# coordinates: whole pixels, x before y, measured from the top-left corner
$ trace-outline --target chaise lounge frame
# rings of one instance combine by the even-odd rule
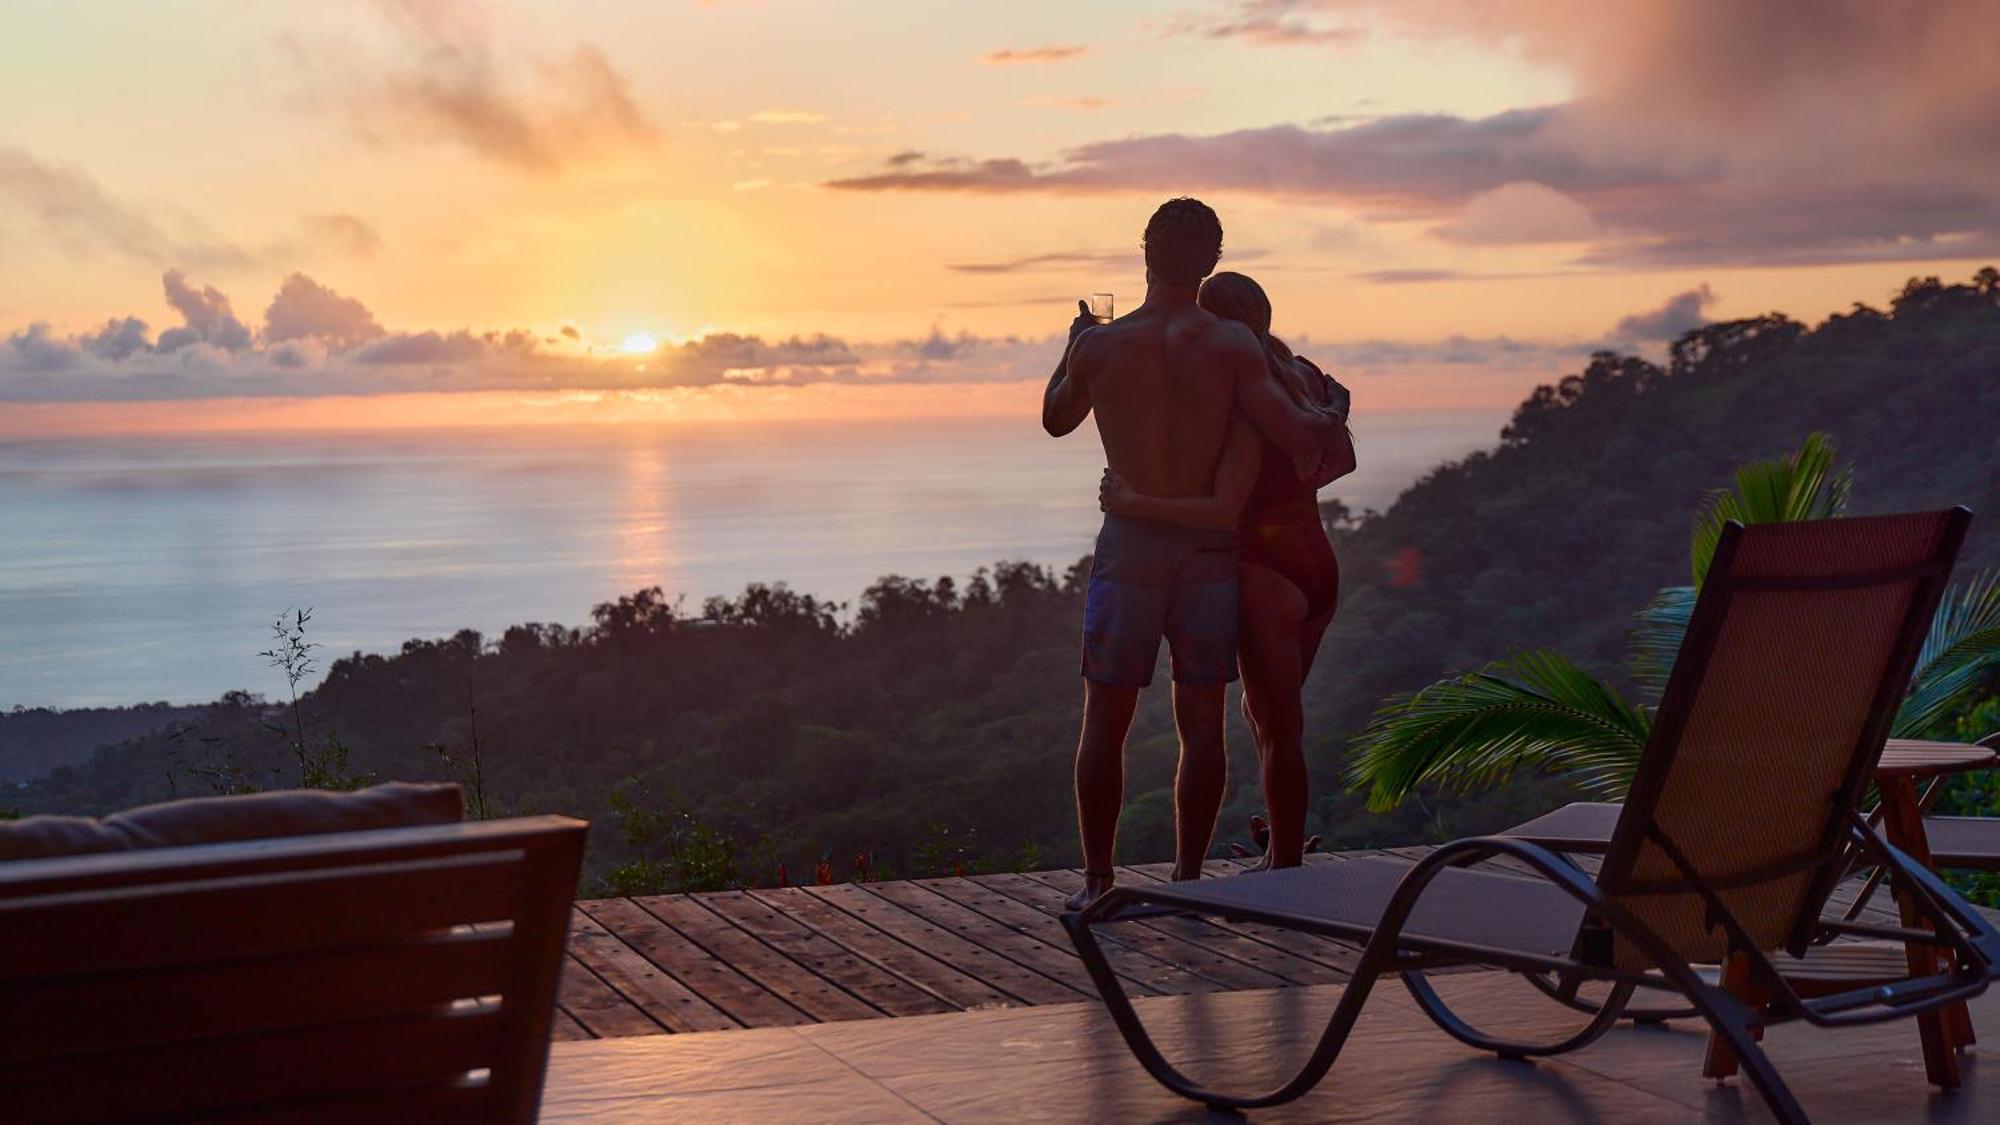
[[[1558,1054],[1585,1046],[1614,1026],[1637,989],[1674,992],[1710,1024],[1780,1121],[1805,1122],[1808,1117],[1756,1040],[1761,1026],[1796,1020],[1827,1029],[1904,1018],[1975,998],[2000,974],[2000,933],[1941,880],[1881,839],[1859,810],[1860,799],[1970,520],[1963,510],[1724,529],[1617,828],[1595,878],[1547,847],[1507,836],[1464,839],[1438,848],[1412,867],[1366,859],[1153,887],[1118,887],[1063,920],[1119,1031],[1147,1072],[1175,1093],[1225,1110],[1284,1104],[1313,1088],[1335,1063],[1375,982],[1393,972],[1442,1030],[1473,1047],[1515,1057]],[[1164,907],[1363,942],[1364,952],[1312,1053],[1295,1076],[1267,1092],[1242,1094],[1201,1087],[1166,1060],[1140,1021],[1093,931],[1140,907]],[[1427,969],[1468,963],[1611,986],[1583,1028],[1554,1042],[1519,1042],[1488,1035],[1451,1010],[1423,976]],[[1879,986],[1806,998],[1789,986],[1777,960],[1801,955],[1832,934],[1934,946],[1950,966]],[[1888,870],[1930,928],[1875,926],[1821,916],[1857,850]],[[1694,967],[1738,959],[1771,1000],[1755,1011]],[[1535,878],[1466,868],[1495,857],[1526,867]],[[1769,817],[1733,816],[1717,807],[1747,800]]]

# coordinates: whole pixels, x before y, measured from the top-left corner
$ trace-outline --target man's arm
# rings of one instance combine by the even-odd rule
[[[1266,439],[1292,460],[1301,477],[1309,476],[1318,462],[1322,448],[1340,422],[1328,413],[1300,406],[1269,372],[1265,353],[1247,329],[1230,334],[1228,361],[1234,380],[1236,403]]]
[[[1098,323],[1089,313],[1087,304],[1079,300],[1079,314],[1070,327],[1068,344],[1052,375],[1044,396],[1042,422],[1046,432],[1055,437],[1065,436],[1080,426],[1091,410],[1086,375],[1094,361],[1094,335],[1088,331]]]

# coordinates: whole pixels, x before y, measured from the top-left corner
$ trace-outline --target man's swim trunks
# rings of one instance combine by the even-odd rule
[[[1143,686],[1150,684],[1162,636],[1169,643],[1173,680],[1188,684],[1225,683],[1237,679],[1238,599],[1237,562],[1234,531],[1196,531],[1130,517],[1107,515],[1097,540],[1085,606],[1082,673],[1088,679],[1112,685]]]

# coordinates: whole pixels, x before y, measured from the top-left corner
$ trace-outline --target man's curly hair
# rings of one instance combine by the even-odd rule
[[[1222,247],[1222,229],[1215,212],[1199,200],[1183,196],[1163,203],[1153,214],[1146,227],[1142,243],[1146,267],[1156,279],[1169,285],[1194,286],[1211,273],[1219,261]]]

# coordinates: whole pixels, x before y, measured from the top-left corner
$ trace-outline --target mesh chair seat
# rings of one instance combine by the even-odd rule
[[[1954,868],[2000,869],[2000,818],[1980,817],[1932,816],[1924,818],[1924,828],[1935,866]]]
[[[1557,851],[1587,853],[1604,851],[1612,836],[1623,806],[1612,802],[1575,802],[1503,831],[1502,835],[1533,841]]]
[[[1296,927],[1338,930],[1363,941],[1376,928],[1387,905],[1410,866],[1383,859],[1355,859],[1276,871],[1247,873],[1147,889],[1149,900]],[[1418,904],[1401,934],[1404,946],[1470,945],[1540,957],[1567,957],[1575,944],[1585,909],[1575,898],[1549,883],[1484,871],[1459,869],[1440,872]]]
[[[1602,853],[1613,834],[1622,806],[1611,802],[1575,802],[1503,831],[1502,835],[1536,842],[1554,850],[1575,853]],[[2000,869],[2000,818],[1985,817],[1927,816],[1922,822],[1934,867],[1991,870]]]

